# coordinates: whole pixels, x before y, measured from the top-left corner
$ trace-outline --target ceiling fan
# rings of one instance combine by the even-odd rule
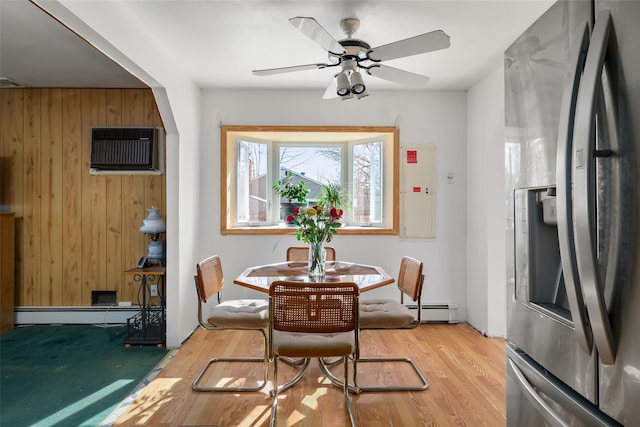
[[[328,63],[317,63],[252,71],[253,75],[262,76],[279,74],[312,69],[321,69],[333,67],[339,67],[339,71],[332,78],[322,98],[327,99],[339,97],[344,100],[353,98],[360,99],[368,94],[361,72],[363,71],[372,76],[403,85],[422,86],[428,81],[429,77],[380,64],[385,61],[443,49],[450,47],[450,37],[441,30],[434,31],[373,48],[366,42],[352,37],[361,24],[357,18],[342,19],[340,26],[348,37],[337,42],[313,17],[295,17],[288,20],[292,25],[328,52]]]

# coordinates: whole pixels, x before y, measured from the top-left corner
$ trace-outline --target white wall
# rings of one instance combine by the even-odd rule
[[[200,158],[201,166],[202,210],[201,233],[203,237],[198,248],[200,258],[216,253],[221,256],[227,287],[227,297],[256,296],[252,291],[232,285],[232,279],[241,273],[247,266],[282,261],[287,247],[296,242],[294,236],[220,236],[219,190],[220,140],[219,124],[232,125],[355,125],[399,126],[401,145],[435,143],[437,148],[437,238],[433,240],[409,240],[394,236],[337,236],[332,242],[340,258],[353,261],[380,265],[392,275],[397,276],[400,259],[405,254],[424,261],[426,278],[423,302],[428,303],[455,303],[459,306],[458,317],[463,321],[466,303],[466,163],[466,94],[462,92],[374,92],[368,97],[358,101],[321,100],[322,90],[295,91],[241,90],[205,90],[203,94],[203,150]],[[370,295],[397,296],[392,287],[386,287]],[[455,173],[455,184],[445,184],[447,172]]]
[[[468,201],[467,224],[467,281],[466,285],[468,322],[478,330],[490,336],[506,337],[506,309],[505,218],[504,179],[504,69],[500,67],[469,89],[467,99]]]
[[[433,240],[408,240],[393,236],[338,236],[331,244],[353,261],[378,264],[396,276],[400,257],[408,254],[425,262],[425,303],[451,303],[459,305],[458,317],[489,335],[505,336],[504,268],[503,149],[503,87],[501,69],[494,72],[467,92],[374,92],[362,101],[321,101],[321,90],[302,91],[207,90],[202,93],[175,68],[161,46],[157,46],[152,33],[142,32],[136,22],[144,19],[112,2],[82,2],[59,0],[38,3],[153,88],[167,131],[167,185],[168,317],[167,342],[169,346],[178,346],[196,326],[192,275],[196,260],[214,253],[221,254],[228,285],[228,297],[250,295],[250,291],[229,284],[246,266],[283,260],[285,248],[294,242],[293,236],[221,236],[219,232],[219,124],[281,125],[397,125],[400,130],[401,145],[434,143],[437,147],[437,238]],[[374,292],[371,296],[392,294],[389,287]],[[446,175],[451,172],[454,176],[454,184],[446,184]]]

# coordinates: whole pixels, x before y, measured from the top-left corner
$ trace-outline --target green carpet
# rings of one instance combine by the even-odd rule
[[[136,346],[126,349],[124,343],[127,333],[126,326],[111,326],[107,327],[83,325],[50,326],[37,325],[19,328],[0,336],[0,426],[5,427],[46,426],[98,426],[109,414],[153,369],[167,353],[167,349],[159,349],[154,346]]]

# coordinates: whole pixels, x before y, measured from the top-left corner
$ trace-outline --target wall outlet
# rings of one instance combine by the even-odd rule
[[[150,286],[150,296],[154,297],[157,296],[158,296],[158,289],[156,284],[154,284]]]

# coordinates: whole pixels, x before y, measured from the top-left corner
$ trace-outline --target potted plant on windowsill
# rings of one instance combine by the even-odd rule
[[[290,171],[285,171],[284,177],[278,180],[272,187],[273,190],[276,195],[280,196],[281,214],[281,218],[285,219],[292,213],[294,208],[297,207],[305,206],[307,202],[306,197],[310,191],[305,182],[301,180],[297,183],[294,183],[294,178]]]
[[[341,185],[337,183],[322,184],[321,192],[317,199],[318,203],[331,207],[339,209],[348,207],[349,201],[349,197],[347,193]]]

